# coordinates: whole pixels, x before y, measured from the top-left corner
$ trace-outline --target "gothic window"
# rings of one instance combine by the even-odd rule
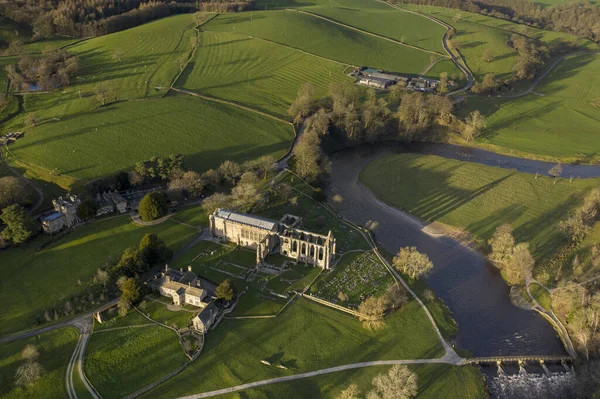
[[[315,247],[311,245],[310,248],[310,255],[311,257],[314,256],[315,251]]]
[[[306,243],[302,243],[301,252],[304,256],[306,253]]]
[[[320,248],[319,250],[319,254],[318,258],[319,260],[323,260],[323,248]]]
[[[293,252],[297,252],[298,250],[298,248],[297,241],[294,241],[292,246],[292,250]]]

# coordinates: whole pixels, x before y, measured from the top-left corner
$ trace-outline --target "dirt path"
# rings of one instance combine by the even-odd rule
[[[342,23],[317,14],[302,10],[292,9],[287,8],[286,11],[291,11],[300,13],[324,20],[330,23],[338,25],[355,31],[363,34],[371,36],[413,49],[424,52],[444,57],[448,57],[443,54],[435,51],[428,50],[393,39],[367,31],[357,28],[353,26]]]

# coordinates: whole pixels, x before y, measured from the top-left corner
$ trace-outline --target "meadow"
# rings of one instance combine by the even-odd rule
[[[353,82],[343,74],[347,66],[306,54],[288,47],[241,35],[215,32],[201,32],[199,45],[193,59],[177,82],[177,86],[219,98],[228,100],[288,119],[287,110],[296,97],[299,88],[308,81],[316,85],[316,98],[321,98],[327,95],[328,84],[336,82]]]
[[[376,366],[339,372],[287,382],[274,384],[246,390],[231,394],[221,395],[219,399],[277,399],[281,398],[298,399],[307,399],[318,398],[334,399],[351,383],[358,385],[360,391],[364,394],[372,388],[372,379],[378,374],[387,372],[390,366]],[[421,399],[455,398],[472,399],[478,399],[486,396],[484,384],[481,374],[475,366],[466,366],[458,367],[442,364],[429,364],[427,365],[409,365],[410,369],[417,374],[419,389],[417,397]]]
[[[27,130],[25,136],[10,146],[11,153],[18,159],[51,170],[56,174],[67,175],[78,179],[87,180],[114,174],[119,171],[132,169],[136,162],[146,160],[154,156],[165,156],[178,153],[184,154],[187,167],[200,171],[216,167],[226,159],[239,162],[270,154],[276,158],[286,153],[294,136],[292,127],[287,124],[231,106],[209,102],[198,98],[178,94],[159,99],[118,103],[55,122],[49,122]]]
[[[15,398],[29,398],[34,399],[38,398],[59,399],[67,397],[64,380],[68,363],[77,343],[78,333],[74,328],[63,328],[48,333],[7,343],[0,344],[0,397],[8,399]],[[15,386],[14,377],[17,369],[23,362],[20,353],[27,344],[34,344],[39,353],[38,361],[44,369],[41,379],[26,389]]]
[[[223,320],[217,330],[208,334],[202,356],[181,373],[144,396],[149,398],[172,397],[207,391],[254,381],[345,364],[369,360],[412,358],[434,358],[443,355],[443,350],[431,325],[416,302],[412,301],[386,318],[387,327],[377,332],[364,329],[356,318],[299,298],[293,305],[289,307],[276,318],[270,319],[236,320]],[[274,366],[267,366],[259,363],[263,359],[270,361]],[[285,365],[289,370],[276,369],[275,364]]]
[[[128,328],[117,330],[93,333],[90,338],[86,351],[84,365],[86,374],[93,385],[101,394],[105,398],[121,398],[157,380],[185,363],[187,359],[184,354],[175,332],[162,326],[149,326],[137,328]]]
[[[149,227],[140,227],[131,223],[128,215],[85,225],[60,238],[56,242],[40,251],[39,246],[53,238],[46,236],[41,236],[28,243],[1,253],[0,258],[5,276],[0,283],[0,302],[4,308],[0,318],[0,335],[33,328],[46,310],[56,307],[61,308],[67,300],[71,300],[75,311],[80,305],[80,296],[87,300],[85,290],[89,285],[96,270],[107,262],[118,259],[124,249],[130,246],[137,246],[144,233],[156,233],[175,252],[190,242],[199,233],[196,229],[168,221],[162,224]],[[43,299],[30,294],[44,292]]]
[[[552,304],[552,299],[550,293],[544,288],[540,285],[536,283],[532,283],[530,286],[530,290],[531,294],[541,306],[548,310],[551,310]]]
[[[376,194],[382,201],[411,213],[425,221],[436,221],[463,229],[471,233],[481,247],[487,247],[487,241],[500,224],[511,223],[517,242],[529,242],[532,253],[539,264],[553,254],[565,240],[557,226],[559,221],[567,216],[568,212],[580,203],[585,193],[600,183],[600,179],[574,180],[571,184],[568,179],[560,179],[555,185],[552,178],[541,176],[536,179],[534,175],[472,163],[415,154],[400,154],[379,159],[369,164],[361,173],[360,180]]]
[[[417,74],[429,64],[429,53],[413,49],[340,26],[312,16],[292,11],[261,11],[249,13],[220,15],[203,26],[203,30],[234,33],[246,35],[272,41],[292,47],[329,59],[356,66],[361,66],[365,65],[407,74]]]
[[[464,115],[475,109],[480,110],[487,118],[487,128],[476,143],[496,151],[565,162],[596,163],[600,158],[600,141],[598,137],[598,124],[600,120],[600,76],[597,71],[600,67],[600,55],[583,53],[576,56],[571,56],[559,63],[553,71],[534,89],[543,96],[531,94],[523,97],[512,99],[482,98],[468,98],[466,107],[460,112]]]
[[[427,50],[445,54],[441,41],[446,29],[442,26],[421,16],[401,11],[383,3],[373,0],[338,0],[334,2],[327,0],[317,0],[313,1],[297,1],[288,6],[320,15],[335,21],[360,29],[393,39]]]

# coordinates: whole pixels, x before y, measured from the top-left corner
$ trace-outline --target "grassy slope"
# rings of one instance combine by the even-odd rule
[[[121,398],[151,383],[172,371],[184,363],[186,359],[175,332],[166,328],[158,326],[125,329],[92,334],[86,351],[85,362],[86,374],[91,382],[104,398]]]
[[[536,300],[540,305],[546,309],[551,310],[552,299],[550,294],[547,290],[537,283],[530,284],[530,290],[531,294]]]
[[[228,100],[286,118],[289,106],[294,100],[301,85],[307,82],[313,82],[317,87],[316,98],[326,97],[328,84],[334,82],[352,82],[342,74],[346,66],[308,55],[287,47],[240,35],[211,32],[203,32],[200,37],[201,41],[194,60],[178,81],[177,86]]]
[[[44,124],[29,130],[24,137],[11,146],[12,153],[19,159],[81,179],[92,179],[132,168],[136,162],[148,159],[153,156],[165,156],[176,153],[185,154],[187,166],[198,171],[218,166],[225,158],[239,162],[265,155],[281,156],[287,151],[293,136],[292,128],[286,124],[227,105],[212,103],[186,95],[171,95],[161,99],[120,103],[56,122]]]
[[[64,380],[67,366],[70,358],[75,348],[77,340],[77,331],[71,328],[64,328],[22,340],[0,344],[0,398],[40,398],[57,399],[67,397]],[[19,354],[27,344],[35,345],[40,354],[38,361],[45,370],[41,378],[32,386],[26,389],[14,387],[14,377],[16,370],[23,362]]]
[[[42,121],[54,118],[60,118],[94,109],[100,104],[94,93],[98,85],[104,83],[117,90],[118,100],[126,100],[163,95],[179,72],[178,60],[191,50],[190,40],[194,33],[191,15],[179,15],[149,23],[124,31],[91,39],[69,47],[68,51],[80,58],[80,70],[69,86],[51,93],[25,97],[25,108],[26,112],[35,112]],[[24,116],[22,115],[8,124],[8,129],[22,127]],[[114,56],[117,51],[122,51],[120,60]],[[108,96],[112,100],[113,94]]]
[[[237,393],[219,396],[218,399],[277,399],[281,398],[298,399],[311,399],[316,397],[330,399],[336,398],[339,393],[351,383],[358,385],[361,392],[366,393],[372,386],[371,380],[376,374],[388,372],[389,366],[377,366],[340,372],[261,387],[242,391]],[[447,365],[432,365],[409,366],[411,370],[417,373],[419,385],[418,399],[458,398],[467,399],[478,399],[486,396],[482,377],[478,369],[473,366],[454,367]]]
[[[570,57],[559,64],[534,90],[538,93],[544,93],[543,97],[531,95],[515,99],[489,99],[469,98],[465,114],[473,109],[480,109],[488,118],[488,129],[478,141],[496,150],[500,149],[504,152],[515,151],[532,155],[571,162],[577,160],[594,163],[600,159],[600,143],[598,132],[600,117],[600,56],[587,54],[574,57]]]
[[[471,163],[450,160],[434,156],[425,156],[414,154],[402,154],[379,159],[368,165],[361,174],[360,180],[385,202],[405,210],[425,220],[441,222],[468,230],[483,244],[489,239],[498,225],[505,223],[512,223],[517,240],[529,242],[537,261],[543,259],[555,251],[562,240],[557,224],[580,200],[587,190],[598,185],[600,179],[575,180],[572,184],[563,178],[555,185],[549,177],[540,177],[536,180],[533,175]]]
[[[41,252],[36,252],[39,247],[49,237],[40,237],[20,247],[1,252],[0,259],[5,277],[0,282],[0,302],[4,308],[0,318],[0,335],[35,327],[36,317],[41,317],[45,309],[60,306],[74,295],[81,295],[97,268],[103,266],[106,262],[119,256],[126,247],[138,245],[140,238],[147,232],[156,233],[175,251],[183,247],[198,233],[195,229],[171,222],[149,227],[142,228],[132,224],[126,215],[80,227]],[[43,296],[31,295],[31,293],[43,293]],[[83,283],[80,287],[77,280]]]
[[[429,54],[345,28],[311,16],[289,11],[263,11],[257,12],[237,14],[224,14],[212,20],[202,28],[206,30],[213,31],[239,33],[273,41],[303,50],[323,57],[358,66],[365,65],[410,74],[418,74],[429,62]]]
[[[498,78],[507,79],[512,75],[512,68],[517,58],[517,53],[505,43],[515,32],[549,43],[555,43],[562,39],[577,42],[585,46],[592,45],[589,41],[570,35],[557,32],[546,31],[491,17],[445,8],[424,6],[404,5],[408,9],[431,15],[450,24],[457,30],[453,39],[462,43],[463,47],[460,51],[477,80],[481,80],[486,73],[494,73]],[[489,63],[482,60],[481,56],[485,48],[490,48],[494,53],[495,59]],[[451,20],[459,13],[462,17],[457,23]]]
[[[408,44],[432,51],[444,53],[441,40],[445,32],[445,28],[425,18],[413,14],[400,11],[382,3],[372,0],[338,0],[334,2],[327,0],[317,0],[308,2],[299,1],[292,6],[308,12],[315,13],[344,24],[348,25],[383,36],[402,41]]]
[[[368,360],[410,358],[424,358],[441,356],[443,351],[426,317],[414,300],[387,318],[387,327],[380,331],[373,332],[363,328],[358,320],[343,313],[300,299],[275,319],[251,320],[224,320],[216,331],[208,334],[202,356],[181,373],[149,393],[145,397],[170,397],[206,391],[268,378]],[[287,365],[288,370],[265,366],[258,363],[262,358]]]

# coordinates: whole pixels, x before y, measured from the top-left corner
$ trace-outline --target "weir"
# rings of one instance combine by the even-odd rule
[[[495,364],[508,363],[517,363],[521,366],[523,363],[530,362],[544,363],[545,362],[553,362],[566,364],[568,362],[574,360],[569,356],[541,355],[525,355],[521,356],[505,356],[483,357],[468,358],[463,360],[463,364],[490,364],[497,363]]]

